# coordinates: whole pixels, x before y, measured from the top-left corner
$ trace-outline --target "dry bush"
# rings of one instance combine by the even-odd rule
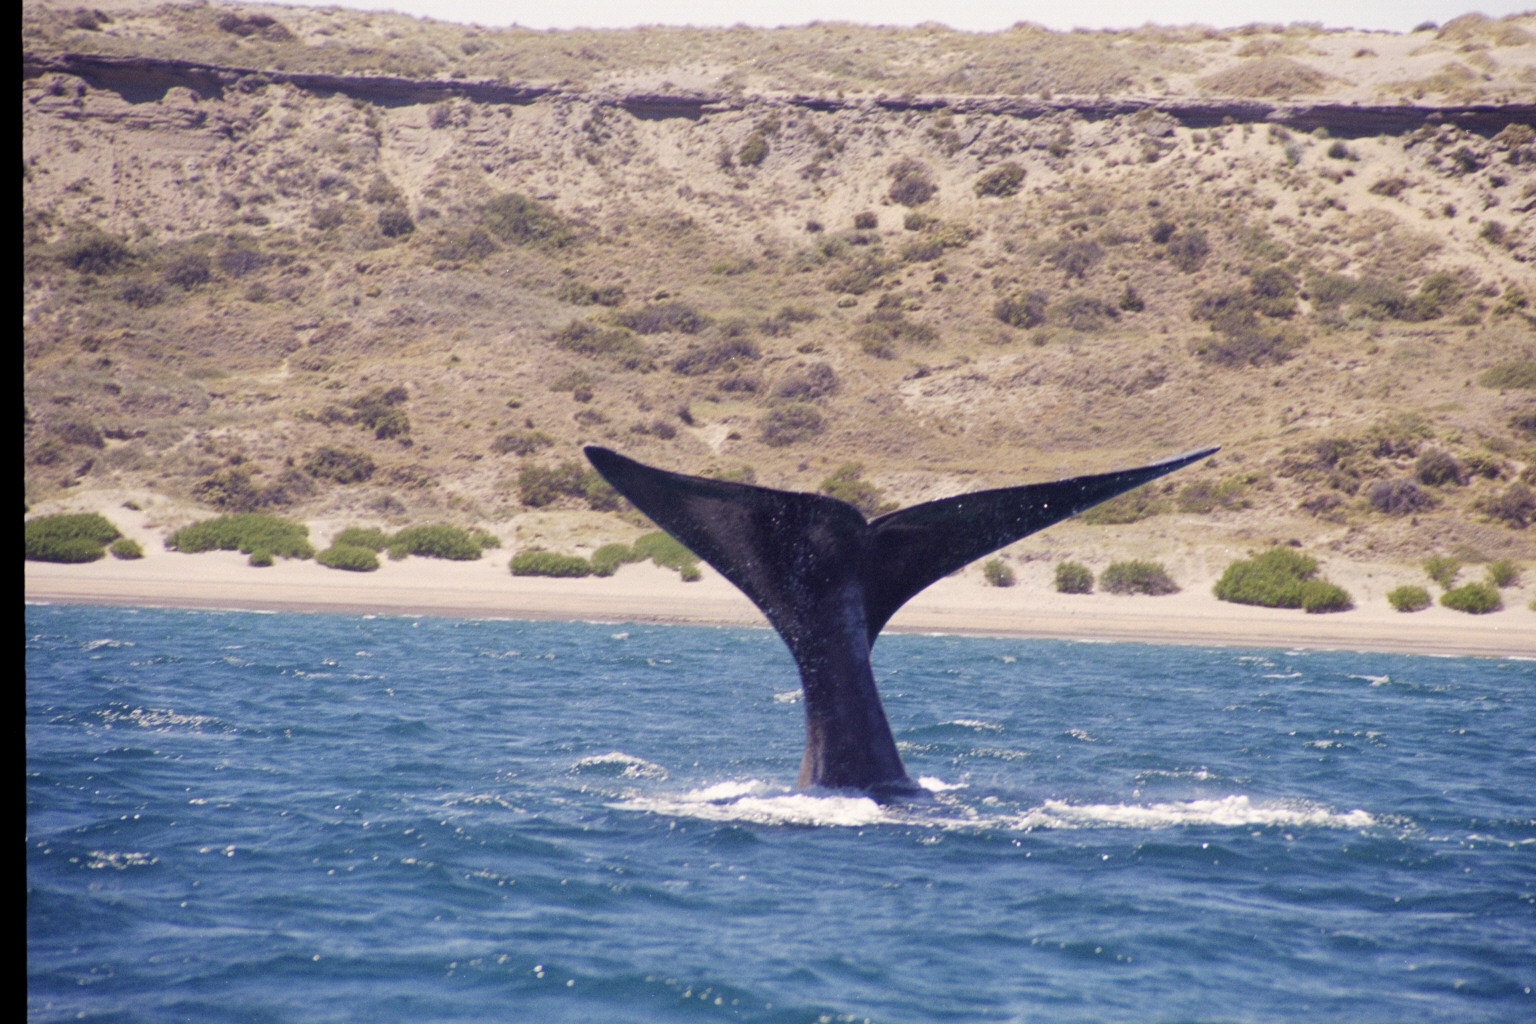
[[[688,376],[696,376],[720,370],[739,370],[744,362],[755,361],[761,358],[761,351],[752,340],[742,337],[721,339],[707,346],[690,349],[672,362],[672,369],[676,372]]]
[[[778,383],[773,392],[775,397],[803,401],[812,401],[829,395],[837,389],[838,379],[832,367],[828,363],[820,362],[811,364],[802,370],[789,373]]]
[[[1031,291],[1026,293],[1000,299],[994,306],[993,312],[994,317],[1012,326],[1023,329],[1035,327],[1045,323],[1048,297],[1044,291]]]
[[[1048,308],[1046,318],[1050,324],[1088,333],[1102,331],[1118,319],[1119,311],[1115,305],[1082,293],[1074,293],[1066,296]]]
[[[1021,187],[1026,175],[1026,170],[1017,163],[1006,162],[990,169],[980,175],[973,186],[975,193],[978,197],[985,196],[1004,198],[1015,195]]]
[[[1254,98],[1272,98],[1283,99],[1298,94],[1321,92],[1337,79],[1310,66],[1286,57],[1271,56],[1249,60],[1225,70],[1197,79],[1198,83],[1207,93]]]
[[[770,409],[760,423],[760,436],[764,443],[774,447],[785,447],[815,436],[824,429],[823,415],[813,406],[800,403],[792,403]]]
[[[709,319],[691,305],[683,302],[675,301],[649,305],[618,315],[617,319],[624,326],[638,334],[645,335],[663,333],[697,334],[708,325]]]
[[[932,182],[927,165],[910,158],[905,158],[892,165],[889,172],[893,180],[888,194],[892,201],[908,207],[916,207],[930,200],[937,191],[937,186]]]

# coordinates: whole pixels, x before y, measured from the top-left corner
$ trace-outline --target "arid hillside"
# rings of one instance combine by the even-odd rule
[[[1214,442],[1222,453],[1073,527],[1074,544],[1169,554],[1293,539],[1335,556],[1382,560],[1532,558],[1536,473],[1536,17],[1464,18],[1404,35],[1279,26],[1059,34],[1028,26],[990,35],[854,27],[546,33],[482,29],[351,12],[221,4],[86,8],[28,5],[23,20],[25,486],[28,504],[64,507],[94,494],[158,506],[167,525],[218,509],[263,509],[332,524],[453,521],[577,551],[636,529],[580,464],[579,445],[596,441],[655,464],[852,497],[867,507],[1126,465]]]

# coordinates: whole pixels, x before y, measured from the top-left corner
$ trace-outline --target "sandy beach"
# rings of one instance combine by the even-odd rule
[[[84,565],[25,563],[25,600],[41,602],[375,614],[766,625],[762,616],[733,586],[706,568],[703,580],[684,584],[674,572],[647,564],[626,566],[613,577],[568,580],[512,577],[504,553],[492,551],[479,562],[456,563],[417,558],[384,563],[376,573],[356,574],[330,570],[312,561],[280,560],[268,569],[251,568],[243,555],[227,552],[185,555],[149,548],[147,558],[129,562],[108,559]],[[1362,601],[1370,582],[1341,576],[1361,606],[1348,612],[1325,615],[1234,605],[1215,600],[1207,582],[1164,597],[1058,594],[1024,574],[1019,586],[1003,589],[986,586],[974,566],[962,575],[941,580],[900,610],[888,627],[894,630],[1209,645],[1386,651],[1435,655],[1536,656],[1536,618],[1522,592],[1507,593],[1505,610],[1475,617],[1436,606],[1414,614],[1396,613],[1379,595]]]

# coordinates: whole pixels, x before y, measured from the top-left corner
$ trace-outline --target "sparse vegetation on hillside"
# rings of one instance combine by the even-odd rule
[[[218,512],[391,522],[502,522],[524,512],[634,515],[580,460],[581,443],[603,443],[688,473],[749,464],[763,484],[813,491],[851,463],[900,500],[1136,463],[1209,440],[1228,444],[1220,470],[1193,469],[1084,514],[1107,544],[1151,530],[1175,543],[1296,535],[1334,557],[1418,560],[1432,535],[1436,549],[1530,560],[1536,516],[1536,322],[1528,280],[1536,239],[1525,219],[1536,132],[1485,120],[1531,90],[1519,74],[1535,23],[1527,14],[1406,36],[1247,28],[1056,33],[1025,25],[997,33],[848,27],[547,33],[455,26],[379,13],[174,6],[122,12],[107,30],[79,28],[64,8],[23,11],[24,488],[34,504],[89,489],[144,488]],[[227,63],[218,91],[167,66],[162,100],[128,105],[70,53]],[[1485,113],[1378,127],[1357,122],[1376,106],[1460,98]],[[1287,109],[1246,124],[1242,96],[1287,97],[1350,129],[1315,134]],[[1387,73],[1422,47],[1446,49],[1444,65]],[[1369,79],[1347,62],[1356,41],[1372,49]],[[359,75],[318,89],[292,74]]]

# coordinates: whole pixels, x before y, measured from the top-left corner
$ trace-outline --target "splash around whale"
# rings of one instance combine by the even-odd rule
[[[1140,485],[1211,455],[1217,447],[1195,450],[1135,469],[959,495],[902,509],[867,521],[854,506],[825,495],[785,491],[670,472],[643,464],[599,446],[583,449],[595,470],[638,509],[733,583],[761,610],[789,648],[801,675],[807,738],[797,786],[859,789],[883,801],[926,793],[905,772],[870,667],[870,651],[884,625],[901,606],[933,582],[1006,545]]]

